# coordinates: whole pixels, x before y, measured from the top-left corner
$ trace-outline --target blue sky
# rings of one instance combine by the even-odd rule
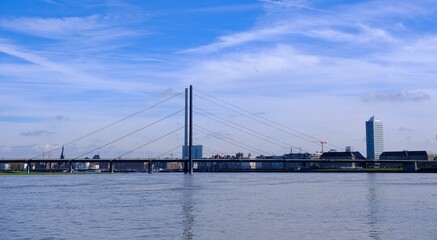
[[[385,150],[435,150],[437,146],[435,121],[437,117],[435,100],[437,92],[437,20],[436,7],[433,1],[301,1],[285,0],[237,1],[154,1],[114,0],[110,1],[22,0],[11,1],[0,0],[0,129],[3,137],[0,143],[0,157],[29,157],[54,148],[181,91],[190,84],[199,90],[313,137],[309,140],[275,131],[195,96],[196,107],[235,121],[288,144],[311,152],[320,150],[320,146],[311,139],[320,139],[340,148],[350,145],[365,154],[364,122],[373,115],[384,122]],[[251,152],[220,140],[227,136],[270,154],[281,154],[288,151],[282,147],[264,142],[214,122],[199,113],[195,119],[201,128],[208,127],[209,133],[199,131],[195,133],[195,142],[208,147],[207,155],[216,152],[234,154],[239,151]],[[162,106],[130,119],[128,123],[68,146],[68,158],[103,144],[183,108],[183,97],[179,96]],[[108,148],[99,149],[98,153],[108,157],[123,153],[178,127],[183,123],[183,115],[164,121],[161,126],[134,135]],[[182,132],[178,132],[154,144],[141,149],[131,156],[157,155],[181,144]]]

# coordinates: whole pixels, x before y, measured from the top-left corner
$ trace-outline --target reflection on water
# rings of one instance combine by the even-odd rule
[[[369,232],[369,237],[372,239],[379,240],[381,234],[380,230],[379,211],[379,206],[377,194],[376,189],[376,174],[368,174],[368,212],[367,216],[368,218],[368,223],[370,227]]]
[[[193,238],[193,231],[192,233],[194,221],[193,206],[193,190],[194,192],[193,185],[193,179],[192,175],[186,175],[185,173],[183,180],[183,190],[181,204],[182,202],[182,209],[183,217],[182,221],[183,229],[183,240],[192,240]]]

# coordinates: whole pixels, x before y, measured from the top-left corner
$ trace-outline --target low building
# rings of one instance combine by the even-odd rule
[[[10,165],[5,163],[0,163],[0,171],[6,171],[10,170]]]
[[[130,172],[139,172],[146,171],[148,164],[149,163],[139,162],[124,162],[120,161],[122,162],[116,162],[114,165],[114,169],[115,171]],[[156,165],[155,167],[157,167]]]
[[[243,153],[240,152],[235,155],[236,156],[217,154],[213,155],[211,158],[205,159],[203,160],[210,160],[198,163],[197,168],[195,168],[199,171],[247,171],[252,169],[250,162],[245,162],[247,161],[241,162],[237,161],[233,162],[225,161],[221,162],[221,160],[245,160],[250,159],[250,153],[246,158]]]
[[[298,161],[300,160],[309,160],[313,159],[313,154],[307,153],[288,153],[281,156],[275,156],[277,155],[270,156],[266,156],[262,155],[256,157],[257,160],[266,159],[266,162],[256,162],[254,169],[261,170],[268,170],[266,171],[272,170],[299,171],[305,169],[309,169],[318,167],[316,163],[308,163]],[[292,161],[288,161],[284,162],[280,160],[294,160]],[[318,155],[317,158],[318,160]]]
[[[181,171],[183,168],[183,164],[180,162],[168,162],[166,165],[166,170],[171,171]],[[193,167],[194,169],[194,166]]]
[[[256,169],[259,170],[279,170],[283,169],[285,164],[283,162],[274,160],[281,160],[285,158],[283,156],[279,156],[273,155],[274,156],[269,156],[259,155],[261,156],[257,156],[256,159],[259,160],[265,159],[267,161],[263,162],[256,162]]]
[[[365,158],[361,153],[357,151],[351,152],[335,152],[331,151],[333,152],[325,152],[320,156],[320,160],[364,160]],[[351,168],[362,167],[363,164],[349,163],[336,163],[330,162],[328,163],[322,163],[320,164],[320,168]]]
[[[283,157],[285,159],[311,159],[311,154],[309,153],[290,153],[288,154],[284,154]]]
[[[434,153],[427,151],[409,151],[406,150],[402,151],[387,151],[382,153],[379,158],[381,160],[430,160],[430,161],[434,160],[436,156]]]
[[[354,152],[324,152],[320,157],[321,160],[364,160],[365,158],[360,152],[356,151]]]
[[[20,171],[24,170],[27,166],[27,164],[23,163],[11,163],[6,165],[10,166],[8,168],[8,170],[15,171]]]

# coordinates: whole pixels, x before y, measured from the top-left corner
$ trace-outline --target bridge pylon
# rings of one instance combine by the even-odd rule
[[[187,174],[192,174],[193,172],[192,146],[192,142],[193,120],[193,95],[192,86],[191,84],[188,91],[188,88],[185,89],[185,128],[184,149],[186,149],[182,152],[186,152],[183,157],[186,161],[184,163],[184,173]],[[188,156],[185,155],[188,151]]]

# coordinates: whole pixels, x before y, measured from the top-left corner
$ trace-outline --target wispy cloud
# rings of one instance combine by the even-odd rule
[[[285,33],[288,31],[289,27],[284,25],[280,25],[272,28],[262,28],[244,32],[229,35],[220,37],[217,42],[196,48],[188,49],[181,52],[186,53],[208,53],[218,51],[225,48],[237,46],[242,44],[251,42],[256,41],[264,41],[273,40],[272,38]]]
[[[186,71],[181,72],[181,75],[185,76],[186,80],[190,82],[197,82],[207,78],[212,87],[216,84],[223,84],[232,82],[234,84],[241,81],[241,85],[246,85],[250,82],[250,86],[256,86],[260,83],[265,84],[265,77],[273,77],[269,80],[271,84],[287,81],[288,78],[284,79],[276,78],[285,74],[300,71],[300,69],[311,68],[319,63],[320,59],[318,57],[300,53],[291,47],[284,45],[279,45],[272,48],[262,50],[255,52],[248,51],[235,54],[231,53],[225,54],[219,58],[205,60],[194,62],[192,67]],[[227,85],[221,85],[223,88]]]
[[[58,115],[54,118],[58,121],[67,121],[71,119],[67,116],[60,114],[61,115]]]
[[[401,126],[401,127],[396,128],[397,131],[404,132],[410,132],[414,130],[405,127]]]
[[[256,9],[260,7],[259,6],[258,4],[233,4],[231,5],[222,5],[207,7],[196,8],[192,8],[187,10],[179,10],[181,11],[189,13],[211,13],[232,12],[238,12]]]
[[[429,94],[422,92],[411,92],[407,90],[402,90],[394,94],[371,94],[363,95],[361,98],[362,101],[367,102],[420,102],[427,101],[431,100],[431,96]]]
[[[43,120],[43,118],[34,116],[22,116],[0,115],[0,122],[4,122],[21,123],[39,122]]]
[[[57,1],[59,0],[42,0],[40,1],[50,4],[57,5],[61,4]]]
[[[349,44],[334,47],[350,49],[368,47],[361,44],[365,43],[375,49],[386,49],[402,43],[406,40],[411,40],[411,36],[404,40],[404,35],[408,35],[408,29],[402,21],[408,22],[415,18],[426,18],[431,12],[421,7],[404,2],[395,5],[384,2],[378,3],[368,2],[337,6],[327,12],[311,6],[308,1],[282,0],[275,1],[265,0],[267,14],[261,18],[258,24],[251,29],[218,37],[215,42],[183,51],[185,53],[213,53],[224,49],[246,45],[251,43],[274,42],[284,43],[291,42],[298,43],[306,40],[299,40],[302,36],[307,37],[312,41],[322,41],[334,43],[341,42]],[[303,9],[321,12],[324,14],[305,14],[295,9]],[[395,17],[399,21],[392,21]]]
[[[52,18],[23,17],[17,18],[4,18],[0,19],[0,26],[1,28],[26,34],[33,35],[44,38],[69,40],[86,38],[89,41],[99,41],[120,38],[118,37],[132,36],[137,34],[136,32],[127,30],[119,27],[117,22],[120,17],[115,15],[93,15],[85,17],[74,17]]]
[[[107,78],[103,78],[93,73],[88,73],[83,66],[76,67],[77,63],[70,64],[66,61],[55,61],[42,56],[37,53],[23,49],[15,45],[3,44],[0,41],[0,52],[29,62],[37,65],[43,68],[46,72],[44,78],[39,78],[39,81],[57,83],[63,82],[71,84],[76,87],[78,86],[101,89],[110,89],[120,91],[134,88],[138,89],[139,85],[133,82],[126,82],[119,79],[114,79],[111,77]],[[8,68],[5,73],[12,71],[15,74],[19,74],[21,70],[14,71],[14,68]],[[18,69],[23,70],[24,67],[26,69],[30,66],[20,65],[16,65]],[[47,78],[48,73],[50,72],[59,74],[58,75]],[[29,69],[34,69],[31,65]],[[39,73],[43,72],[40,68]]]
[[[302,0],[261,0],[259,1],[265,3],[267,8],[271,7],[280,8],[289,8],[287,9],[294,8],[308,10],[317,12],[322,13],[332,13],[332,12],[316,8],[311,6],[308,1]]]
[[[312,30],[304,34],[316,38],[334,42],[351,42],[356,43],[377,42],[398,43],[399,41],[384,29],[374,28],[370,27],[366,25],[361,24],[356,26],[357,32],[353,33],[339,30],[331,29],[316,29]]]
[[[45,136],[50,135],[55,133],[50,131],[44,130],[36,130],[34,131],[28,131],[20,133],[20,136],[30,137],[39,136]]]

